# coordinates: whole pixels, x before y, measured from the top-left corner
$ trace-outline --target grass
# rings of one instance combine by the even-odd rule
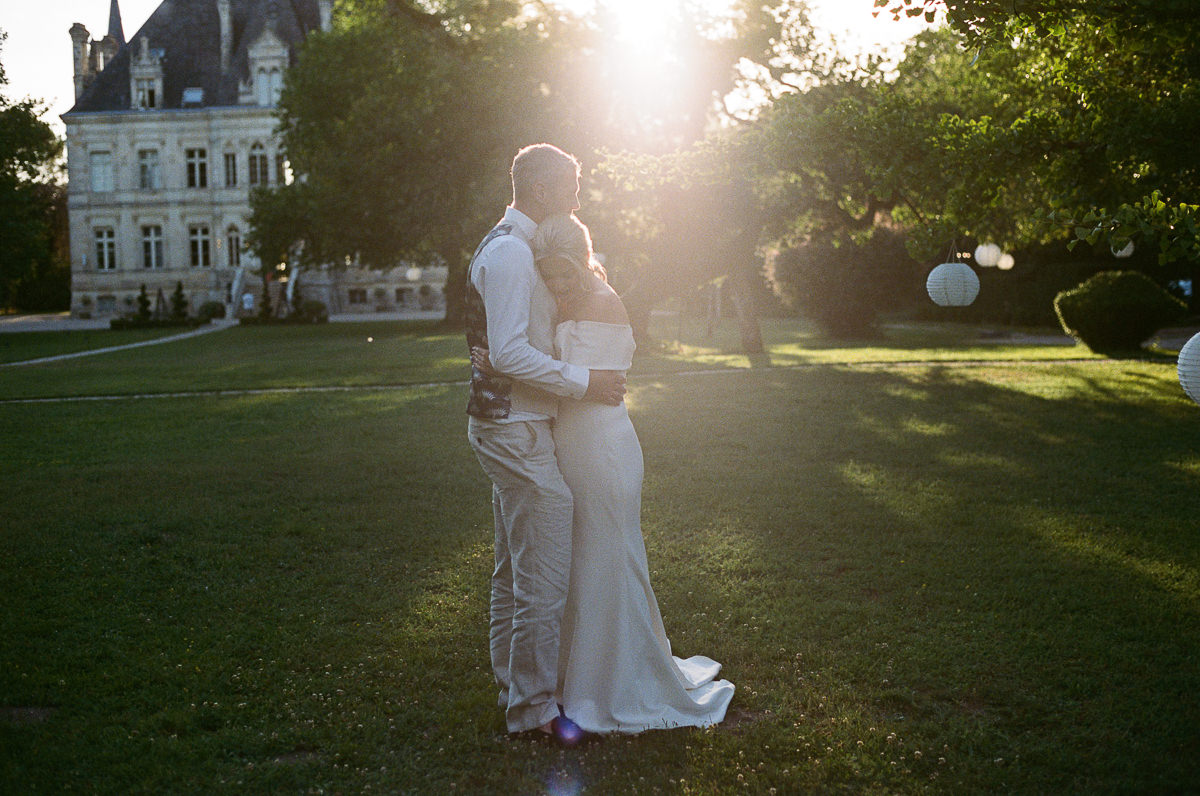
[[[462,334],[441,330],[435,322],[352,322],[298,327],[236,327],[150,349],[133,349],[34,365],[4,368],[0,386],[0,399],[262,389],[386,386],[462,381],[466,372]],[[1021,345],[978,341],[976,333],[957,326],[892,327],[876,340],[854,344],[831,340],[792,320],[770,318],[762,323],[768,353],[751,357],[740,353],[733,324],[725,324],[709,339],[694,321],[683,326],[684,339],[642,348],[634,365],[634,375],[680,372],[702,368],[735,369],[816,365],[838,362],[887,362],[1098,358],[1079,345]],[[657,340],[681,331],[674,320],[659,317],[651,331]],[[77,333],[91,334],[94,348],[135,340],[104,336],[129,333]],[[8,361],[22,360],[20,339],[8,343]],[[32,333],[0,334],[0,343]],[[28,341],[44,351],[41,335]]]
[[[152,340],[187,331],[182,328],[167,329],[95,330],[30,332],[10,332],[0,333],[0,364],[80,352]]]
[[[712,655],[738,687],[729,723],[716,729],[655,732],[565,751],[506,737],[487,666],[486,596],[491,554],[489,487],[465,444],[463,404],[462,373],[461,340],[423,326],[332,324],[322,329],[235,329],[161,346],[3,371],[5,397],[257,387],[365,385],[352,391],[184,395],[166,399],[1,404],[0,610],[0,792],[34,792],[745,793],[1189,792],[1200,784],[1200,547],[1194,514],[1200,477],[1200,418],[1166,361],[1016,361],[1022,346],[989,347],[1009,363],[923,362],[976,347],[956,328],[900,330],[871,347],[839,349],[781,321],[767,327],[772,364],[818,364],[767,368],[701,337],[641,354],[629,401],[647,459],[643,517],[653,582],[676,653]],[[427,386],[372,390],[371,383]]]

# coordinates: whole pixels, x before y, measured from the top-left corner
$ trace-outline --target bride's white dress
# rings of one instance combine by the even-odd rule
[[[731,682],[716,679],[721,664],[701,655],[684,660],[673,656],[650,581],[640,519],[643,460],[640,444],[625,407],[562,400],[553,431],[561,471],[573,495],[575,508],[570,588],[562,624],[559,670],[560,700],[567,715],[588,732],[637,732],[649,729],[711,725],[722,721],[735,689]],[[625,370],[630,366],[635,346],[630,326],[590,321],[565,321],[556,328],[556,342],[559,359],[593,369]]]

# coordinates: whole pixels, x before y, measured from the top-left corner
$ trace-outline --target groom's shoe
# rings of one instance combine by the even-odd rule
[[[576,746],[587,737],[587,733],[573,721],[564,715],[560,715],[551,721],[551,735],[560,746],[569,747]]]

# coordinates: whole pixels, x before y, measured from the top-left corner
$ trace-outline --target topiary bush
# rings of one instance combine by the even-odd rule
[[[188,312],[188,302],[181,281],[177,281],[177,285],[171,297],[171,318],[176,321],[182,321],[186,320]]]
[[[136,315],[136,319],[143,322],[149,321],[152,317],[151,308],[151,302],[147,292],[146,284],[140,285],[140,291],[137,297],[137,303],[138,309]]]
[[[1054,307],[1062,328],[1096,353],[1118,353],[1138,350],[1143,342],[1158,330],[1183,318],[1187,306],[1140,271],[1106,271],[1097,274],[1072,289],[1061,292],[1054,298]]]

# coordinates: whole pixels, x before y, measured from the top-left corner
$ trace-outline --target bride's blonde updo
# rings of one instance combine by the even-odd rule
[[[572,214],[559,214],[545,218],[539,225],[531,240],[535,263],[553,257],[560,257],[575,265],[586,285],[590,285],[589,275],[593,275],[607,284],[607,275],[602,265],[595,260],[588,228]]]

